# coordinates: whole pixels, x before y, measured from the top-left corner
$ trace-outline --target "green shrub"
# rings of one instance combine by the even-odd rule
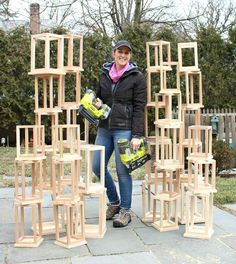
[[[215,140],[212,145],[213,157],[216,161],[217,172],[219,172],[223,170],[231,168],[232,160],[235,156],[234,150],[228,146],[228,144],[221,140]]]

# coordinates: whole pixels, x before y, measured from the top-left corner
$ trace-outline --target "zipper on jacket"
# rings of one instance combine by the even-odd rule
[[[112,100],[112,104],[110,113],[108,117],[108,129],[110,129],[110,117],[112,113],[113,109],[114,98],[113,94],[112,85],[112,81],[110,77],[104,69],[103,72],[108,79],[111,83],[111,88]],[[115,90],[115,87],[114,88]]]

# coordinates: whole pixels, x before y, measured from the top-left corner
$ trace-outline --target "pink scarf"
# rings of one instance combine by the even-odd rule
[[[128,68],[129,67],[129,63],[126,64],[122,69],[118,70],[117,69],[115,65],[115,64],[114,62],[109,72],[109,75],[113,82],[113,83],[117,83],[120,78],[123,74]]]

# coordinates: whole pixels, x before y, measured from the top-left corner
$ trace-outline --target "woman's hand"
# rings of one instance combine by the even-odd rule
[[[131,142],[133,150],[136,151],[139,149],[141,143],[141,139],[136,138],[132,138]]]
[[[95,101],[94,99],[93,105],[98,109],[100,109],[102,105],[102,100],[98,98],[97,97]]]

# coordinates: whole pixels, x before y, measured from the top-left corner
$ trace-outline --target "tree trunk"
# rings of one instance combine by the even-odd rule
[[[135,5],[134,18],[134,22],[135,24],[139,24],[140,23],[141,15],[141,4],[142,0],[135,0]]]

